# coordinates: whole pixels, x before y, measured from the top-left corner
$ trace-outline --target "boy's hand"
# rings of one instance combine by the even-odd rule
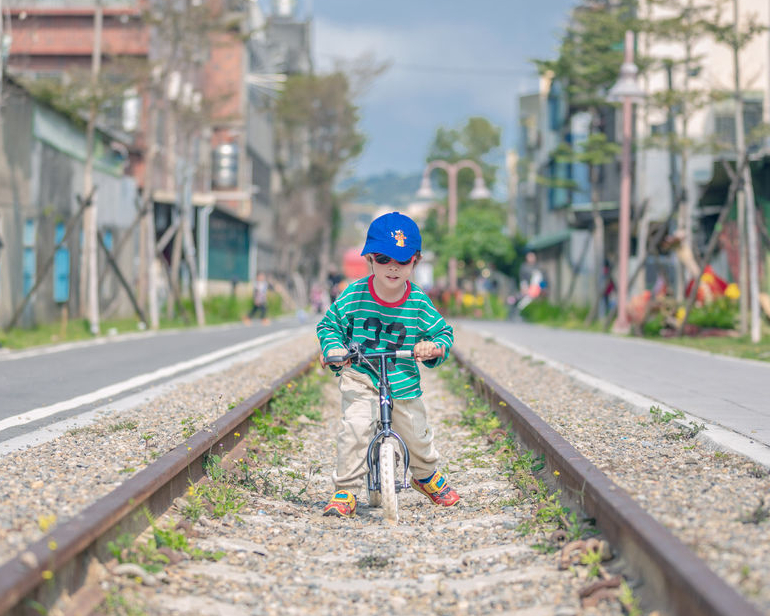
[[[417,343],[414,347],[414,354],[416,361],[420,361],[420,362],[440,357],[444,357],[444,348],[438,346],[434,343],[428,340]]]
[[[334,349],[330,349],[326,356],[322,352],[320,356],[320,360],[322,367],[326,367],[328,365],[339,367],[349,366],[352,363],[350,359],[343,363],[335,362],[331,362],[327,364],[324,357],[338,356],[342,356],[346,355],[348,351],[343,348],[336,348]]]

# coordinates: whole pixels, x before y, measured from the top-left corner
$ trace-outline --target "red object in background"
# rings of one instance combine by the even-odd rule
[[[360,249],[349,249],[345,251],[343,258],[343,275],[347,278],[355,280],[367,276],[369,273],[369,266],[365,258],[360,255]]]
[[[704,269],[697,292],[696,302],[704,302],[708,294],[711,298],[723,295],[728,283],[723,279],[716,275],[712,267],[708,264]],[[686,287],[686,296],[689,297],[694,280],[691,280]]]

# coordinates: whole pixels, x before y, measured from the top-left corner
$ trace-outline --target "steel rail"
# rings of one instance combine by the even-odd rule
[[[204,457],[211,452],[226,453],[235,447],[247,434],[253,412],[267,404],[277,389],[306,372],[318,358],[315,351],[270,384],[236,406],[211,424],[182,443],[69,520],[26,548],[24,552],[0,566],[0,614],[26,614],[31,612],[25,604],[33,602],[49,609],[64,591],[71,595],[86,584],[91,566],[97,561],[103,562],[111,558],[106,544],[122,533],[138,534],[150,525],[143,512],[145,507],[156,517],[165,512],[177,497],[183,495],[191,482],[197,482],[204,474]]]
[[[544,456],[549,479],[562,489],[563,497],[595,519],[598,527],[614,547],[618,549],[634,574],[641,578],[644,584],[639,594],[647,604],[677,616],[763,616],[760,612],[713,571],[673,534],[644,510],[620,487],[613,482],[532,410],[472,362],[469,355],[455,348],[452,354],[471,373],[475,387],[486,396],[506,427],[511,429],[524,447]]]

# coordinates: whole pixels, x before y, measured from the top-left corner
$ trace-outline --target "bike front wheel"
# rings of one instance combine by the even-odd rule
[[[374,508],[380,508],[382,503],[381,493],[379,489],[380,482],[379,469],[379,458],[380,442],[374,445],[373,456],[373,464],[366,479],[367,483],[367,486],[372,485],[378,486],[376,490],[368,489],[368,499],[369,507]]]
[[[381,504],[383,511],[384,518],[394,524],[398,522],[398,506],[396,492],[396,473],[395,450],[393,444],[389,442],[385,442],[380,446],[379,455],[379,467],[380,489]]]

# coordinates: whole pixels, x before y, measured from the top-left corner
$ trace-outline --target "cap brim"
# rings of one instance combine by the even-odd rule
[[[376,253],[383,254],[398,261],[405,261],[411,258],[418,250],[411,246],[398,247],[391,242],[379,242],[369,240],[365,245],[361,253],[362,256],[367,254]]]

